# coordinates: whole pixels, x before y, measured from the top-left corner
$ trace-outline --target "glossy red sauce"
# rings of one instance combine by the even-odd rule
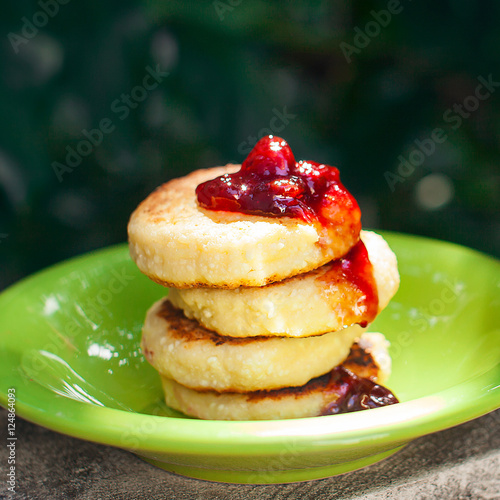
[[[339,397],[327,406],[322,413],[322,415],[330,415],[357,411],[385,406],[395,404],[399,402],[395,395],[388,389],[378,384],[367,378],[363,378],[359,377],[341,365],[339,365],[330,372],[330,378],[327,390]]]
[[[289,145],[280,137],[266,136],[259,141],[244,161],[239,172],[232,174],[226,174],[201,184],[195,189],[199,205],[206,209],[237,212],[272,217],[288,217],[299,218],[307,222],[319,222],[325,226],[339,226],[349,224],[360,227],[360,209],[355,199],[340,182],[339,172],[337,168],[310,161],[296,161]]]
[[[353,314],[355,314],[357,323],[364,327],[373,321],[378,313],[378,305],[379,303],[377,285],[373,273],[373,267],[364,243],[360,240],[345,256],[333,262],[330,269],[319,279],[335,285],[342,283],[352,295],[356,302],[353,306]]]
[[[299,218],[307,222],[318,222],[327,227],[350,224],[360,229],[360,210],[356,201],[341,183],[338,168],[310,161],[296,161],[288,143],[279,137],[268,136],[261,139],[247,157],[238,172],[224,175],[199,185],[196,190],[198,202],[204,209],[237,212],[272,217],[290,217]],[[326,390],[338,397],[325,408],[322,414],[326,415],[356,411],[395,404],[398,400],[391,391],[367,378],[359,377],[340,364],[328,374],[318,378],[329,377]],[[378,313],[378,294],[372,266],[365,245],[359,240],[344,257],[335,261],[329,271],[321,278],[334,283],[342,281],[354,289],[358,297],[356,308],[361,318],[359,322],[363,327],[372,321]]]

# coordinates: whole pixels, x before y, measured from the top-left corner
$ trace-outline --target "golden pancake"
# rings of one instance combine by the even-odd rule
[[[213,391],[199,391],[188,388],[169,378],[162,377],[162,381],[166,404],[172,408],[194,417],[213,420],[257,420],[313,417],[331,413],[342,394],[338,384],[334,378],[335,368],[332,372],[313,379],[301,387],[291,387],[270,391],[261,391],[245,393],[220,393]],[[387,342],[381,333],[364,334],[364,352],[360,354],[360,346],[354,346],[345,366],[351,372],[362,377],[366,377],[377,383],[388,376],[388,365]],[[377,357],[384,352],[384,370],[380,366]],[[398,402],[394,398],[391,403]]]
[[[222,335],[236,337],[263,336],[277,336],[302,337],[340,330],[344,327],[363,322],[367,317],[367,312],[362,303],[363,293],[356,284],[338,272],[332,274],[333,262],[314,270],[265,287],[244,287],[233,290],[203,288],[178,290],[174,289],[170,290],[169,299],[175,306],[182,309],[187,317],[196,319],[204,326]],[[396,257],[382,237],[373,232],[361,231],[361,238],[365,245],[373,268],[373,273],[378,293],[379,311],[385,308],[398,289],[399,283],[399,276]]]
[[[331,332],[320,336],[305,338],[258,337],[252,338],[235,338],[219,335],[201,326],[197,321],[186,318],[182,312],[172,306],[168,300],[162,299],[148,311],[143,329],[142,350],[147,360],[164,377],[174,379],[184,386],[196,389],[211,389],[219,391],[244,392],[302,385],[312,378],[327,372],[347,357],[353,341],[365,331],[357,325],[336,332]]]
[[[159,187],[139,205],[131,216],[128,226],[129,243],[131,256],[142,272],[158,283],[178,288],[185,288],[202,286],[209,287],[234,288],[241,286],[261,286],[309,271],[345,254],[359,240],[359,221],[352,221],[328,231],[319,224],[309,224],[300,219],[285,217],[276,218],[200,209],[194,192],[198,184],[226,173],[234,172],[239,169],[239,164],[194,171],[187,176],[173,180]]]

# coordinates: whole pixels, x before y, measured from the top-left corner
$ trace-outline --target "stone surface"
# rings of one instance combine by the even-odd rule
[[[17,443],[17,481],[15,499],[45,500],[56,499],[98,500],[125,499],[173,500],[216,499],[246,500],[257,499],[290,500],[365,499],[369,500],[409,498],[413,500],[436,499],[442,500],[483,499],[491,500],[500,498],[500,410],[451,429],[418,439],[396,454],[384,461],[361,470],[328,479],[293,484],[273,485],[236,485],[206,482],[174,475],[149,465],[130,453],[110,447],[83,441],[56,433],[18,418],[16,423]],[[3,443],[0,448],[0,499],[9,498],[6,484],[7,460],[7,447]],[[1,419],[0,442],[6,443],[6,411],[0,410]]]

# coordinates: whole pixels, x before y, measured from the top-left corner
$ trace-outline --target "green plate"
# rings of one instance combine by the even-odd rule
[[[395,298],[372,326],[372,331],[382,331],[392,343],[393,373],[388,385],[402,401],[399,405],[350,414],[278,421],[205,421],[187,418],[163,405],[159,377],[143,358],[139,346],[141,326],[146,309],[166,291],[141,275],[129,257],[126,245],[110,248],[68,261],[18,283],[0,295],[0,403],[7,407],[9,388],[15,388],[17,414],[36,423],[73,436],[126,449],[167,470],[197,478],[238,483],[264,483],[289,482],[321,478],[357,469],[389,456],[412,439],[465,422],[500,407],[500,262],[474,251],[447,243],[399,234],[383,233],[398,257],[402,284]]]

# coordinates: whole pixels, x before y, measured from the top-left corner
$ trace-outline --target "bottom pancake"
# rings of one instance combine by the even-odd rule
[[[253,420],[284,419],[310,417],[365,409],[397,403],[395,396],[387,389],[378,384],[387,378],[390,372],[390,360],[387,349],[388,343],[383,335],[378,333],[364,333],[357,343],[353,345],[347,359],[328,373],[311,380],[301,387],[289,387],[275,390],[240,393],[219,393],[211,390],[199,391],[186,387],[171,379],[162,376],[166,405],[193,417],[212,420]]]

